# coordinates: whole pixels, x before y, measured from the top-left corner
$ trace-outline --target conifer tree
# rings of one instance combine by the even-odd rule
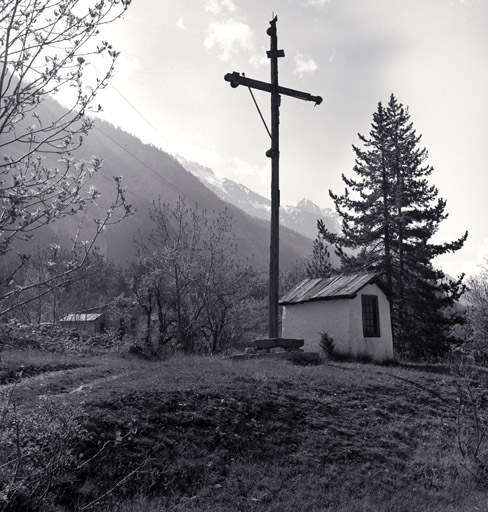
[[[330,255],[328,247],[322,235],[320,233],[313,242],[312,255],[306,260],[306,273],[308,278],[327,278],[331,276],[334,270],[330,260]]]
[[[329,232],[322,223],[318,223],[319,233],[329,242],[335,245],[344,271],[368,270],[380,274],[394,293],[392,312],[393,328],[397,350],[416,356],[428,354],[435,355],[444,352],[449,345],[451,328],[458,318],[445,314],[464,290],[461,276],[455,281],[446,277],[442,271],[435,268],[432,261],[435,256],[459,250],[467,239],[467,233],[451,243],[436,244],[431,241],[445,217],[446,200],[438,197],[438,189],[427,181],[433,170],[432,166],[426,164],[427,150],[418,146],[421,138],[414,130],[408,110],[392,94],[386,108],[380,102],[375,112],[369,137],[358,135],[363,147],[352,145],[356,156],[354,168],[355,178],[342,177],[346,187],[344,194],[329,193],[342,220],[342,234],[338,235]]]

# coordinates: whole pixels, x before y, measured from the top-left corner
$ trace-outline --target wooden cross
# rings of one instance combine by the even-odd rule
[[[278,338],[278,304],[279,258],[279,208],[280,204],[279,177],[279,109],[281,101],[281,95],[289,96],[308,101],[313,101],[318,106],[322,101],[321,96],[313,96],[307,93],[283,87],[278,84],[278,58],[285,56],[284,51],[278,49],[276,22],[277,16],[271,21],[267,33],[270,37],[270,49],[267,53],[271,66],[271,82],[268,83],[248,78],[236,72],[225,74],[224,79],[234,88],[241,85],[271,93],[271,149],[265,153],[272,161],[271,198],[271,232],[269,278],[269,338]]]

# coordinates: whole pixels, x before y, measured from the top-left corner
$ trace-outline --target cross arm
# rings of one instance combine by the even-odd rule
[[[246,77],[236,72],[228,73],[224,76],[224,80],[230,83],[231,87],[235,88],[241,85],[271,93],[272,92],[272,88],[271,84]],[[317,105],[321,104],[323,100],[321,96],[314,96],[308,93],[280,86],[278,86],[278,93],[284,95],[293,97],[307,101],[313,101]]]

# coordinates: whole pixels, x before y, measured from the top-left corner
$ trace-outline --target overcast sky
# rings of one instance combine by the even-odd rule
[[[249,77],[269,82],[269,36],[265,34],[274,13],[278,16],[278,46],[285,51],[285,58],[279,59],[279,84],[324,97],[323,104],[314,108],[313,103],[282,97],[280,181],[282,205],[294,204],[307,197],[322,207],[334,207],[327,191],[342,192],[341,173],[352,176],[354,154],[350,145],[359,143],[357,133],[368,135],[378,102],[386,103],[392,93],[410,110],[411,119],[429,154],[429,162],[435,169],[431,179],[447,202],[448,219],[441,224],[439,240],[449,241],[462,235],[466,229],[471,233],[464,250],[436,261],[448,274],[478,273],[478,266],[488,254],[487,212],[488,208],[488,70],[488,0],[134,0],[125,19],[103,34],[121,54],[112,83],[100,99],[107,119],[163,149],[212,168],[217,174],[244,184],[263,195],[270,196],[270,162],[264,154],[271,144],[248,90],[242,87],[234,89],[222,79],[226,72],[243,72]],[[269,94],[255,93],[264,115],[269,120]]]

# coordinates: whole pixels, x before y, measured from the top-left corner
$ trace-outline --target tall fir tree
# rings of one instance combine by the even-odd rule
[[[328,278],[335,272],[331,262],[328,247],[322,235],[320,233],[313,242],[312,254],[306,261],[306,273],[308,278]]]
[[[461,249],[467,237],[467,233],[451,243],[437,244],[431,241],[445,217],[446,200],[438,197],[438,189],[427,181],[434,168],[425,163],[428,156],[427,149],[418,147],[421,137],[416,134],[408,111],[392,94],[386,108],[379,102],[368,138],[359,134],[362,147],[352,145],[356,156],[354,168],[355,178],[342,177],[346,187],[344,194],[329,193],[342,220],[342,234],[338,235],[328,231],[322,223],[318,223],[319,233],[325,240],[335,245],[344,271],[368,270],[379,274],[394,293],[392,305],[392,322],[397,351],[414,356],[438,355],[448,350],[451,327],[459,320],[452,312],[452,307],[464,290],[463,275],[454,281],[433,265],[432,260],[437,256]]]

